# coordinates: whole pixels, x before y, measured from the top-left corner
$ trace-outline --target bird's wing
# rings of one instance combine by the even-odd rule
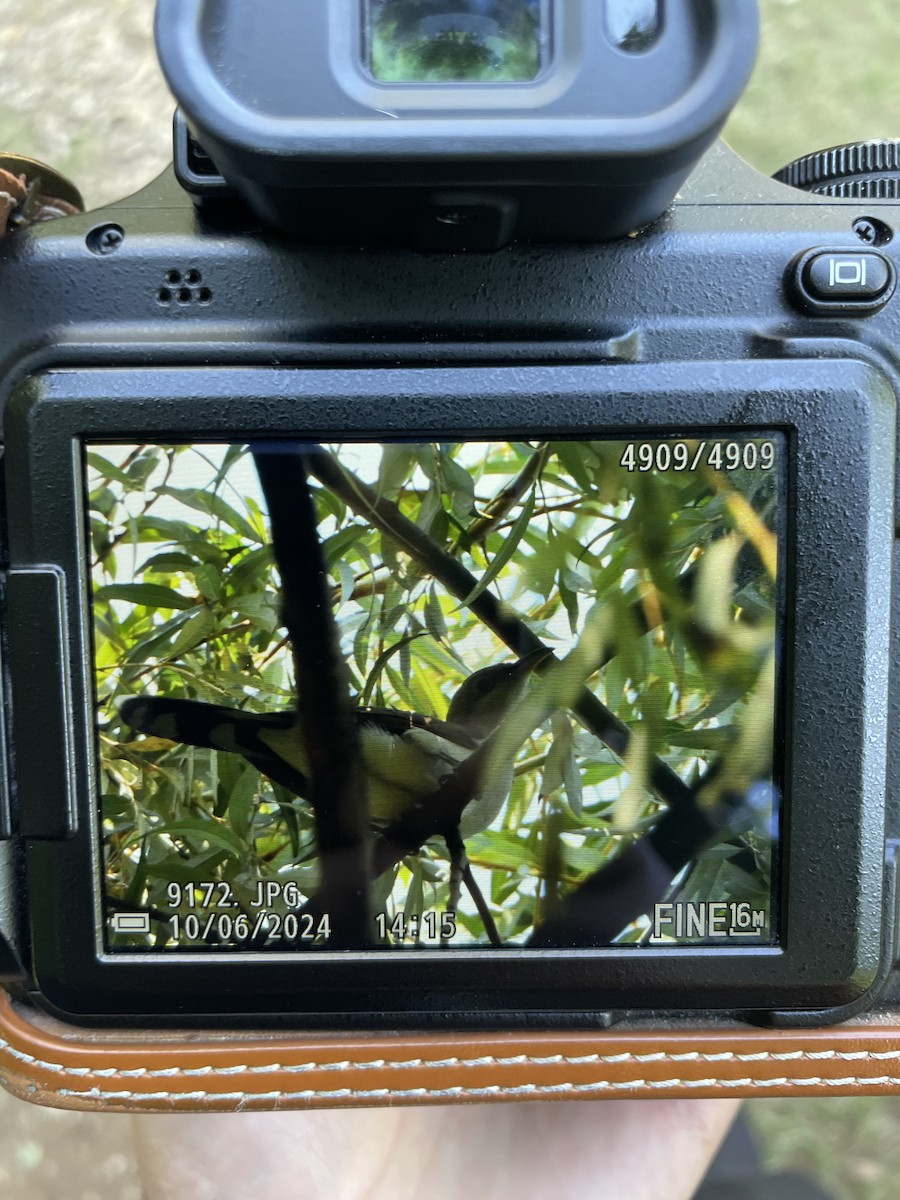
[[[264,775],[301,798],[308,794],[308,764],[295,712],[252,713],[202,702],[162,697],[137,697],[123,702],[120,711],[123,720],[135,731],[194,746],[239,754]],[[380,825],[396,820],[413,804],[423,801],[479,744],[462,726],[417,714],[390,709],[362,708],[354,710],[359,727],[361,751],[368,782],[369,810],[374,822]],[[464,838],[484,828],[496,817],[508,795],[512,781],[512,769],[505,776],[495,780],[488,792],[479,791],[471,798],[462,815],[461,827]]]
[[[198,701],[161,697],[140,697],[124,701],[120,710],[123,720],[136,731],[185,744],[240,754],[262,773],[300,797],[307,794],[309,766],[295,712],[252,713]],[[376,819],[394,819],[413,798],[419,798],[436,789],[440,782],[477,743],[463,728],[437,719],[393,709],[361,708],[353,711],[359,726],[362,756],[369,782],[371,812]]]
[[[480,742],[463,725],[414,712],[384,708],[362,707],[354,710],[355,719],[360,726],[372,724],[388,733],[401,736],[411,729],[423,730],[454,745],[471,750],[476,748]]]
[[[360,742],[368,783],[369,811],[374,822],[382,824],[397,820],[412,806],[425,800],[438,789],[443,781],[471,752],[423,728],[407,726],[399,736],[368,722],[360,729]]]

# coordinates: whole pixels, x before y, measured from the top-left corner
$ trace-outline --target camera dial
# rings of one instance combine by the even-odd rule
[[[839,198],[900,199],[900,140],[883,139],[843,144],[800,157],[776,172],[773,178],[790,186],[815,194]]]
[[[793,300],[809,314],[821,316],[869,316],[881,310],[894,294],[896,278],[892,261],[876,251],[888,244],[894,236],[892,227],[878,216],[862,214],[853,220],[851,228],[856,237],[870,249],[866,251],[819,247],[809,250],[795,259],[788,274],[788,287]],[[900,140],[870,140],[839,145],[798,158],[776,172],[773,178],[787,185],[819,196],[840,199],[868,199],[882,201],[900,198]]]

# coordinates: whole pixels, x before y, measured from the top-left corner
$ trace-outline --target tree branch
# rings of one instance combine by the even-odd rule
[[[315,816],[322,889],[329,895],[330,945],[336,948],[357,948],[369,944],[369,838],[365,780],[359,749],[357,725],[351,708],[347,668],[340,654],[312,494],[309,489],[302,450],[295,445],[256,443],[251,448],[268,509],[273,550],[282,583],[282,619],[292,646],[297,684],[300,733],[309,767],[309,800]]]
[[[447,553],[426,533],[405,517],[396,506],[339,464],[321,446],[310,451],[308,458],[311,473],[354,511],[390,537],[436,580],[460,601],[476,588],[478,581],[463,565]],[[521,618],[486,590],[476,596],[467,607],[515,653],[520,656],[546,647]],[[588,729],[620,757],[625,757],[630,735],[628,727],[585,687],[572,707]],[[694,810],[695,804],[693,792],[668,765],[655,757],[650,764],[650,785],[658,797],[671,809],[679,812]],[[614,654],[612,647],[598,666],[603,666]],[[645,615],[641,614],[642,628],[648,628]],[[548,664],[536,669],[540,674]],[[548,661],[554,661],[548,650]]]

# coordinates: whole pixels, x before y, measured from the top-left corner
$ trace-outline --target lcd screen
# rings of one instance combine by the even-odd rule
[[[407,84],[436,83],[514,83],[535,80],[545,63],[549,39],[548,0],[364,0],[363,24],[369,71],[378,82]]]
[[[329,949],[331,932],[317,848],[317,818],[309,799],[310,758],[299,716],[295,656],[282,619],[281,573],[292,547],[274,544],[267,495],[256,468],[259,454],[284,455],[309,482],[326,575],[310,582],[331,609],[341,657],[345,660],[371,839],[370,948],[376,951],[632,947],[777,944],[777,847],[781,801],[779,649],[783,620],[786,453],[780,433],[689,434],[549,441],[182,443],[92,441],[85,445],[106,949],[113,952],[312,952]],[[616,873],[632,885],[599,903]]]

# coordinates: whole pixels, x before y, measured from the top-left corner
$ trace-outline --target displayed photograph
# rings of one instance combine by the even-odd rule
[[[83,451],[89,542],[105,924],[108,950],[206,953],[578,948],[777,944],[777,853],[780,800],[778,653],[783,604],[778,562],[785,508],[783,440],[780,435],[704,436],[643,439],[426,442],[87,443]]]
[[[531,81],[540,73],[549,41],[547,0],[364,0],[369,70],[378,82],[399,83],[506,83]]]

